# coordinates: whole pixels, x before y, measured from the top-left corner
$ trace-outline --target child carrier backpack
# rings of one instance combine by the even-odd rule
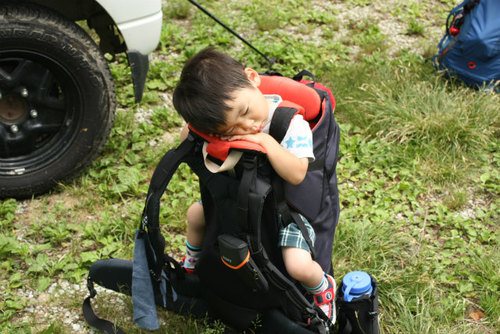
[[[156,305],[180,314],[220,319],[234,330],[242,331],[260,323],[256,331],[266,333],[330,333],[333,329],[332,323],[304,292],[302,287],[287,275],[278,245],[278,234],[281,220],[285,223],[295,221],[301,229],[306,229],[297,212],[308,218],[316,233],[314,256],[325,272],[333,274],[332,263],[333,238],[339,215],[336,167],[339,143],[339,128],[334,117],[335,100],[329,90],[316,82],[310,72],[300,72],[293,80],[271,72],[261,76],[261,92],[279,94],[284,101],[276,110],[271,125],[270,134],[279,141],[284,136],[292,116],[299,111],[312,126],[315,162],[310,164],[305,180],[298,187],[285,184],[272,169],[262,146],[246,141],[224,141],[199,132],[191,127],[187,139],[176,148],[167,152],[156,168],[152,177],[140,225],[137,230],[133,261],[114,259],[105,259],[94,262],[90,268],[88,279],[89,296],[84,300],[83,309],[84,317],[90,325],[110,333],[124,333],[112,323],[97,317],[91,308],[91,300],[96,294],[94,283],[112,290],[132,295],[135,322],[142,328],[157,329]],[[198,176],[206,223],[206,230],[201,254],[193,274],[187,274],[176,259],[164,254],[165,240],[161,233],[159,217],[160,199],[176,169],[184,161]],[[303,80],[304,75],[310,75],[314,81]]]
[[[477,88],[485,87],[494,88],[496,92],[500,91],[498,83],[500,79],[500,21],[498,17],[500,13],[500,0],[467,0],[451,10],[446,23],[446,33],[438,45],[440,51],[433,57],[435,68],[445,71],[446,76],[458,78],[470,86]]]

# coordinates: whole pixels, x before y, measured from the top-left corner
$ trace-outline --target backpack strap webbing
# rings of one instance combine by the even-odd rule
[[[266,278],[269,279],[270,283],[284,294],[287,299],[296,306],[305,317],[310,319],[311,323],[318,329],[320,333],[327,333],[327,328],[331,326],[331,322],[321,309],[313,303],[310,303],[298,289],[296,285],[283,275],[269,259],[261,242],[261,219],[265,200],[269,195],[272,189],[269,181],[264,180],[258,176],[257,169],[259,165],[259,155],[248,155],[244,154],[242,158],[244,167],[237,197],[238,214],[239,224],[243,231],[247,233],[247,240],[252,257],[262,270]],[[294,219],[298,219],[304,225],[302,220],[297,214]],[[306,230],[304,237],[309,236]],[[311,251],[312,249],[312,243],[310,243]]]
[[[153,255],[147,247],[148,254],[147,255],[148,263],[155,293],[155,298],[159,294],[161,278],[161,272],[165,264],[166,258],[164,254],[165,240],[161,233],[159,226],[159,215],[160,199],[171,178],[179,166],[194,148],[196,142],[193,136],[189,134],[188,138],[181,143],[178,148],[168,151],[161,160],[156,168],[151,180],[141,222],[140,231],[147,230],[147,234],[143,233],[143,237],[149,237],[154,253]],[[92,278],[88,276],[87,285],[90,294],[84,301],[82,307],[83,314],[85,319],[89,325],[102,331],[108,334],[125,334],[125,332],[113,323],[107,320],[97,317],[92,308],[90,300],[96,296]],[[167,303],[172,304],[173,296],[169,293],[171,288],[167,288]]]
[[[168,184],[181,162],[185,160],[187,155],[193,150],[196,142],[193,136],[189,134],[187,139],[184,140],[176,149],[170,150],[166,153],[157,166],[151,179],[146,201],[141,222],[142,228],[147,230],[150,241],[156,256],[156,265],[152,273],[152,278],[158,282],[161,280],[161,272],[165,263],[164,251],[165,245],[165,240],[160,230],[159,222],[160,204],[160,200]]]
[[[333,326],[330,319],[326,315],[315,303],[310,303],[305,297],[297,288],[298,287],[288,279],[269,261],[267,261],[267,265],[263,268],[266,273],[266,276],[272,284],[285,294],[289,301],[299,309],[304,317],[309,319],[311,327],[317,329],[320,334],[329,333],[329,329]]]
[[[312,258],[316,259],[316,253],[314,249],[313,244],[303,220],[298,213],[290,209],[285,199],[283,180],[276,175],[274,175],[272,179],[272,184],[277,204],[277,208],[285,226],[292,222],[295,222],[308,245],[310,249]],[[272,137],[279,143],[282,141],[290,125],[290,122],[297,112],[297,109],[286,107],[278,107],[275,111],[272,119],[269,132]]]
[[[84,318],[89,325],[102,331],[108,334],[126,334],[121,328],[117,326],[113,323],[107,320],[97,317],[92,308],[91,303],[91,299],[96,296],[96,290],[94,289],[93,282],[89,277],[87,281],[87,285],[90,292],[89,296],[85,298],[82,306],[82,310]]]
[[[290,122],[297,112],[297,109],[288,107],[278,107],[275,111],[270,125],[269,134],[279,143],[282,141],[290,125]]]
[[[314,88],[315,82],[316,84],[316,79],[315,75],[311,73],[312,72],[306,70],[302,70],[293,77],[293,80],[298,81],[300,82],[304,77],[308,77],[312,79],[312,81],[311,82],[306,84],[308,86]]]
[[[291,209],[287,202],[285,198],[283,181],[279,176],[275,175],[272,180],[273,188],[278,212],[281,217],[284,227],[292,222],[295,222],[310,249],[311,255],[313,259],[316,259],[316,252],[304,222],[299,213]]]
[[[261,221],[264,202],[271,190],[271,185],[258,177],[257,170],[260,163],[258,155],[252,154],[244,154],[241,159],[244,168],[242,174],[237,196],[238,223],[242,231],[248,233],[249,237],[249,243],[251,251],[256,253],[260,252],[262,247],[261,240]]]

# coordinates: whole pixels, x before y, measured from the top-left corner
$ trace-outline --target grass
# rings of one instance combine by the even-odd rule
[[[332,89],[337,101],[336,117],[341,126],[341,148],[338,166],[339,188],[342,209],[333,254],[336,275],[340,278],[352,269],[369,271],[379,283],[380,319],[382,333],[496,333],[500,325],[499,293],[500,279],[499,269],[500,173],[498,95],[469,89],[441,77],[428,60],[441,36],[445,17],[455,1],[391,1],[390,9],[375,2],[355,0],[332,2],[291,0],[275,6],[273,2],[230,2],[208,1],[202,4],[269,56],[278,58],[273,68],[289,76],[305,68],[315,73],[318,80]],[[134,103],[129,69],[125,57],[119,57],[111,65],[116,84],[119,104],[114,128],[104,151],[88,170],[75,180],[61,185],[51,193],[27,201],[5,200],[0,202],[0,333],[88,333],[81,316],[81,303],[86,295],[85,278],[91,263],[100,258],[112,257],[130,259],[133,251],[133,234],[139,222],[152,172],[164,152],[178,144],[178,132],[183,123],[172,108],[170,97],[185,59],[212,43],[248,65],[262,71],[268,69],[266,62],[194,8],[186,7],[184,0],[167,3],[161,41],[151,63],[144,100],[139,104]],[[186,207],[198,197],[197,179],[185,165],[175,174],[163,199],[161,214],[168,253],[178,253],[182,248]],[[115,321],[129,333],[145,333],[132,324],[132,305],[129,297],[99,290],[95,305],[100,316]],[[159,311],[162,327],[157,333],[223,333],[223,326]],[[398,33],[384,34],[387,19],[401,28]],[[412,46],[400,47],[400,40],[414,39]],[[61,286],[71,287],[69,294],[60,294]]]
[[[379,280],[381,306],[388,307],[380,319],[388,333],[451,333],[456,328],[463,326],[468,328],[465,333],[483,333],[489,330],[482,327],[475,328],[468,318],[474,310],[493,310],[490,300],[491,296],[498,293],[498,241],[496,226],[498,215],[494,198],[489,214],[482,217],[476,213],[474,218],[465,218],[460,214],[463,207],[457,208],[456,201],[451,206],[449,201],[433,201],[428,197],[441,192],[430,184],[420,181],[418,172],[400,173],[405,170],[399,167],[394,177],[390,168],[378,152],[380,143],[376,140],[370,142],[350,137],[359,147],[360,151],[375,152],[372,156],[362,155],[366,160],[347,164],[349,159],[341,158],[339,179],[360,180],[341,184],[340,192],[343,203],[340,226],[336,236],[334,256],[342,261],[335,266],[344,273],[356,269],[367,270]],[[493,329],[498,323],[498,313],[492,312],[488,317]],[[486,302],[487,308],[480,305]]]

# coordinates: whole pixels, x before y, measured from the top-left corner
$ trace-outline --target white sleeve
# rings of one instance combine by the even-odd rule
[[[313,139],[312,132],[310,128],[309,123],[303,119],[302,115],[298,114],[293,117],[290,123],[290,125],[283,139],[280,144],[288,151],[293,154],[299,158],[308,158],[310,163],[315,160],[313,149]]]

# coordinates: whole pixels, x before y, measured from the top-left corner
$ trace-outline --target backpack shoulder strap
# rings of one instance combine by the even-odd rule
[[[289,127],[291,121],[293,117],[297,114],[298,110],[296,108],[284,106],[279,106],[275,111],[270,125],[269,134],[279,143],[282,141]]]
[[[160,200],[168,184],[181,162],[185,161],[188,154],[192,152],[196,143],[195,139],[190,133],[187,139],[182,142],[178,147],[167,152],[157,166],[151,180],[141,221],[142,227],[147,230],[157,261],[154,273],[160,279],[162,269],[164,265],[164,256],[165,240],[160,230],[159,222]]]
[[[255,261],[263,272],[265,278],[286,296],[287,300],[294,304],[303,314],[308,316],[312,325],[316,327],[320,333],[327,333],[326,329],[332,325],[330,321],[317,305],[310,303],[298,289],[296,285],[280,272],[274,264],[269,259],[261,242],[261,217],[265,199],[271,194],[271,190],[276,191],[274,182],[269,180],[265,181],[258,176],[257,169],[259,165],[257,156],[244,156],[245,160],[243,162],[244,169],[240,185],[237,196],[238,216],[240,226],[247,234],[247,239],[251,256]],[[292,214],[292,219],[296,220],[301,231],[306,230],[303,221],[299,217]],[[313,251],[312,244],[309,238],[308,243]],[[304,238],[308,239],[307,231]],[[299,226],[302,222],[303,229]]]
[[[194,149],[196,142],[195,138],[190,134],[178,147],[167,152],[161,160],[156,168],[151,180],[145,205],[142,217],[140,231],[147,230],[147,234],[143,233],[143,237],[149,237],[151,245],[155,254],[150,254],[147,259],[156,259],[155,263],[147,263],[150,268],[151,279],[154,291],[159,291],[159,287],[161,280],[161,272],[165,263],[164,251],[165,245],[165,240],[161,233],[159,226],[159,217],[160,199],[171,178],[177,169],[181,162],[185,161],[187,157]],[[84,301],[82,308],[83,314],[85,319],[89,325],[102,331],[109,334],[115,333],[124,334],[125,332],[110,321],[102,319],[96,316],[91,305],[91,299],[96,296],[96,291],[93,286],[94,280],[89,274],[87,284],[90,294]]]

